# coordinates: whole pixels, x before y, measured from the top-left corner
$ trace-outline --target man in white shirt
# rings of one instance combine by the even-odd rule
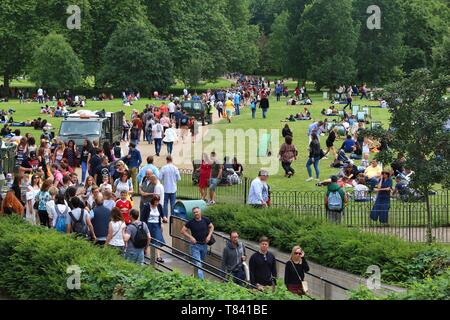
[[[164,203],[163,207],[164,211],[164,215],[167,219],[168,215],[168,211],[169,201],[170,201],[171,214],[173,214],[173,210],[175,205],[176,199],[177,186],[177,182],[181,180],[181,177],[178,168],[172,164],[173,160],[171,156],[167,156],[166,160],[167,164],[161,168],[159,175],[159,179],[162,183],[164,187]]]
[[[171,98],[169,105],[168,103],[169,117],[171,119],[173,119],[174,114],[176,110],[176,106],[172,99]]]
[[[249,204],[257,208],[264,208],[268,207],[267,198],[266,200],[264,194],[268,192],[267,188],[268,172],[264,171],[260,171],[259,176],[252,181],[249,192],[248,199],[248,204]]]
[[[44,97],[43,90],[44,89],[40,88],[37,90],[37,94],[38,102],[40,103],[44,103]]]
[[[161,145],[162,141],[164,128],[163,127],[159,122],[160,121],[156,121],[155,125],[152,126],[152,137],[155,144],[155,150],[156,156],[158,156],[159,157],[161,149]]]

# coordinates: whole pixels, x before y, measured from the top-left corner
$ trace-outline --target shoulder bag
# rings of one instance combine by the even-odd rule
[[[296,272],[297,275],[301,283],[303,290],[305,294],[309,292],[308,283],[307,281],[303,281],[300,276],[297,270],[296,269],[294,262],[291,259],[290,263],[291,262],[295,272]]]

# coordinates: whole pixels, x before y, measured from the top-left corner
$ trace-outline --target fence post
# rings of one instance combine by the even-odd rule
[[[244,177],[244,205],[247,204],[247,200],[248,192],[247,193],[248,185],[248,177]]]
[[[331,300],[331,285],[329,283],[325,282],[324,283],[324,300]]]
[[[154,267],[155,266],[156,256],[156,250],[154,246],[150,246],[150,265]]]

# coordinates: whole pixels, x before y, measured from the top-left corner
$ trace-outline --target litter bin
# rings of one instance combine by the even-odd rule
[[[207,206],[206,202],[202,200],[197,200],[185,201],[179,200],[181,201],[177,201],[174,207],[174,214],[175,216],[189,220],[193,219],[192,209],[197,207],[201,209],[203,211],[202,212],[206,210]]]

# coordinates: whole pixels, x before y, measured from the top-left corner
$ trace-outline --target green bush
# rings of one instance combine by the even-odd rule
[[[64,300],[68,299],[97,300],[111,300],[114,292],[127,299],[138,300],[147,299],[158,300],[162,299],[193,300],[276,300],[299,299],[299,297],[292,295],[282,286],[278,287],[275,293],[255,293],[231,283],[224,284],[216,282],[204,281],[176,273],[160,273],[149,267],[143,267],[127,262],[119,256],[114,249],[93,247],[89,242],[79,240],[39,227],[33,227],[17,217],[0,217],[0,288],[13,298],[28,299]],[[81,270],[81,290],[67,290],[67,266],[77,265]]]
[[[242,238],[255,241],[264,234],[271,239],[271,245],[285,252],[290,252],[292,247],[300,244],[304,249],[311,260],[321,265],[346,271],[357,275],[364,276],[369,265],[377,265],[382,269],[382,282],[406,286],[408,282],[419,280],[439,275],[447,269],[450,254],[437,245],[412,244],[395,237],[368,233],[359,230],[331,224],[314,219],[297,218],[293,213],[282,209],[272,208],[264,210],[255,209],[248,206],[224,205],[216,205],[208,208],[205,214],[211,219],[217,230],[228,232],[235,230],[239,232]]]

